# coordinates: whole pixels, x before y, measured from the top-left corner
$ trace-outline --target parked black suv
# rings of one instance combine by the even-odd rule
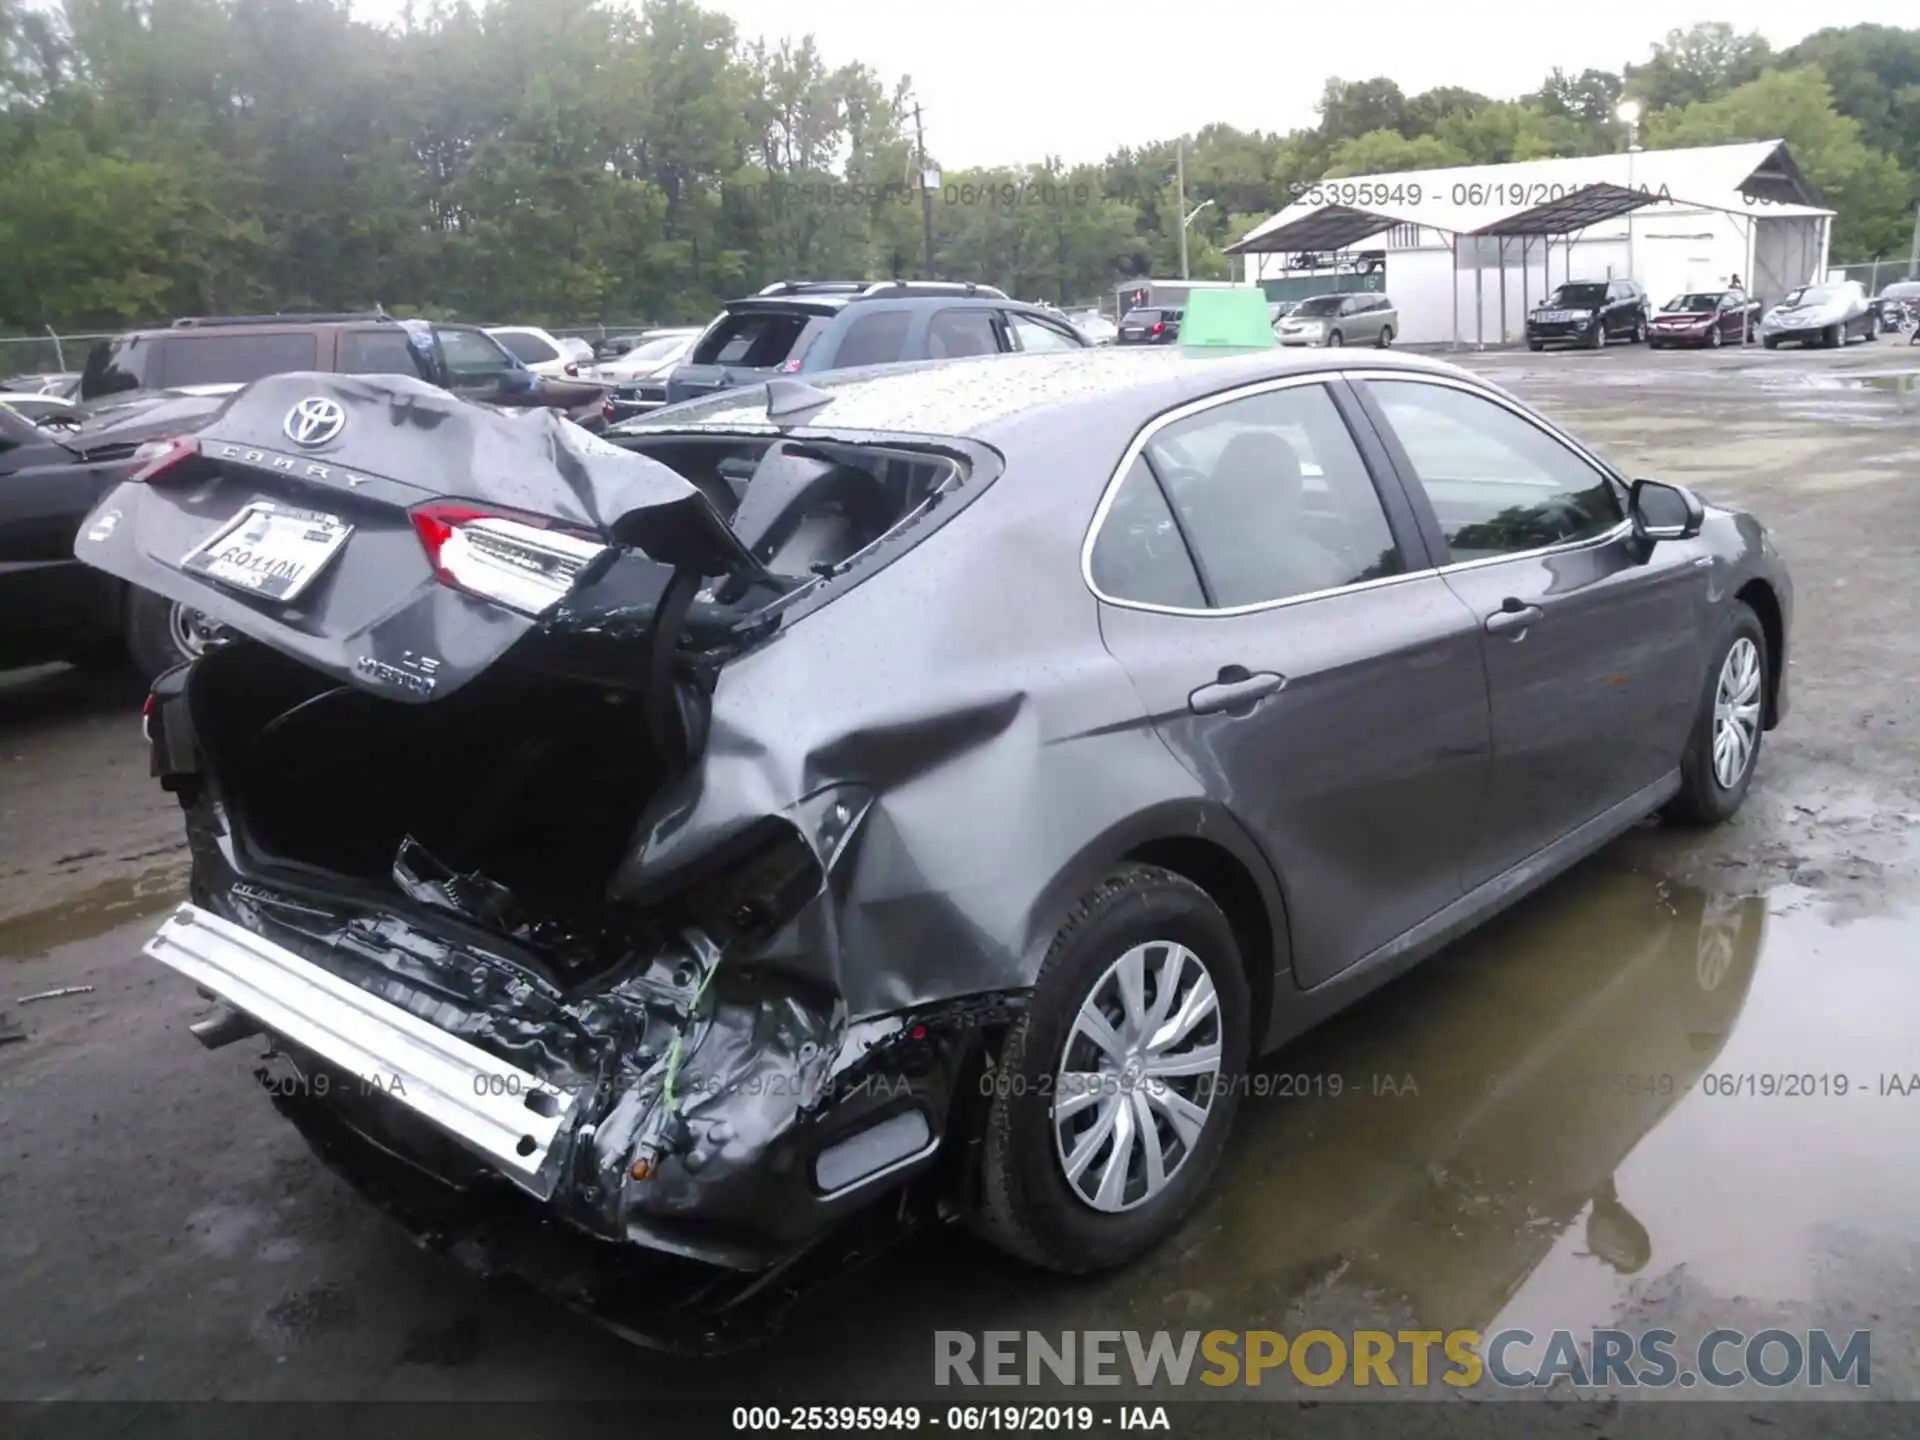
[[[667,404],[763,381],[778,375],[845,369],[860,366],[1021,351],[1086,348],[1092,343],[1069,323],[1039,306],[1011,300],[995,287],[965,283],[781,281],[751,297],[729,302],[697,341],[688,361],[667,378]]]
[[[81,376],[80,400],[89,401],[128,391],[186,390],[246,384],[273,374],[306,371],[349,374],[400,374],[425,380],[473,400],[508,408],[557,408],[583,419],[594,418],[605,388],[591,382],[536,377],[495,339],[477,326],[399,320],[377,313],[280,315],[180,319],[167,328],[131,331],[94,346]]]
[[[1610,339],[1623,337],[1639,343],[1648,337],[1652,309],[1643,288],[1633,280],[1616,279],[1564,283],[1530,313],[1525,326],[1529,350],[1540,351],[1548,342],[1568,342],[1598,349]]]

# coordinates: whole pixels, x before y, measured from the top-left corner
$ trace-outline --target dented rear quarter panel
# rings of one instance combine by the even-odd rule
[[[856,1020],[968,994],[1030,987],[1061,924],[1081,897],[1121,860],[1151,842],[1197,837],[1230,854],[1262,893],[1269,935],[1285,935],[1278,886],[1260,851],[1227,809],[1210,799],[1160,738],[1127,674],[1100,643],[1097,602],[1080,576],[1079,551],[1102,490],[1133,434],[1159,407],[1116,410],[1106,394],[1047,410],[1037,425],[1013,412],[973,432],[1003,456],[1004,471],[936,536],[895,559],[879,577],[790,622],[769,642],[719,672],[703,761],[650,805],[612,888],[615,895],[645,893],[760,816],[800,816],[808,799],[837,786],[872,794],[849,851],[812,912],[774,938],[753,962],[798,970],[832,986]]]

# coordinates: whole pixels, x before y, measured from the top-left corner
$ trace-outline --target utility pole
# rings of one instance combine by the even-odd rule
[[[939,183],[928,167],[921,117],[921,108],[916,100],[913,112],[915,125],[922,205],[924,254],[924,279],[934,280],[933,188]]]
[[[1187,208],[1185,204],[1184,175],[1184,135],[1178,140],[1176,149],[1177,214],[1181,219],[1179,240],[1181,275],[1183,281],[1189,279],[1189,260],[1187,234]]]
[[[1909,258],[1909,267],[1908,280],[1913,279],[1920,275],[1920,204],[1917,204]]]

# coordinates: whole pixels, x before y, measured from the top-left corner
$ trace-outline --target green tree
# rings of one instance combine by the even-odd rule
[[[1664,43],[1655,46],[1649,61],[1626,67],[1623,90],[1651,110],[1714,99],[1757,78],[1772,60],[1769,45],[1758,33],[1738,33],[1725,22],[1711,22],[1669,32]]]
[[[1819,68],[1771,71],[1719,98],[1654,113],[1645,124],[1649,146],[1689,146],[1783,138],[1806,176],[1838,213],[1833,244],[1834,254],[1871,257],[1904,248],[1911,213],[1907,205],[1912,182],[1894,159],[1865,145],[1858,122],[1835,111],[1831,90]]]
[[[1782,55],[1785,67],[1818,66],[1832,87],[1835,109],[1859,123],[1865,144],[1893,155],[1910,174],[1920,174],[1920,31],[1876,24],[1818,30]]]
[[[1340,142],[1333,147],[1325,174],[1329,177],[1359,176],[1448,167],[1470,163],[1467,152],[1436,136],[1425,135],[1410,139],[1392,130],[1380,129]]]

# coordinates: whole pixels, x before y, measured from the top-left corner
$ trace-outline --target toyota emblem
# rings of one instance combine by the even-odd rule
[[[336,438],[344,427],[346,416],[342,406],[331,398],[315,396],[301,400],[288,413],[283,425],[284,432],[291,441],[304,448],[316,448]]]

